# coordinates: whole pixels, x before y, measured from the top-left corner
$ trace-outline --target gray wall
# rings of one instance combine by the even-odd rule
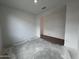
[[[66,23],[65,36],[65,46],[76,49],[79,49],[79,0],[67,0],[67,5],[66,18]]]
[[[0,27],[0,55],[2,51],[2,40],[1,35],[2,37],[1,32],[1,24]]]
[[[2,11],[1,10],[3,17],[2,21],[1,19],[2,31],[2,37],[4,46],[8,45],[7,46],[14,44],[16,44],[18,42],[22,41],[26,41],[30,39],[35,36],[37,35],[35,35],[36,33],[36,24],[35,15],[31,14],[26,12],[26,13],[19,10],[13,9],[12,8],[0,7],[0,8]]]
[[[2,32],[1,32],[1,22],[0,22],[0,55],[2,50],[2,35],[1,35]],[[0,11],[0,20],[2,19],[2,16]],[[1,10],[0,10],[1,11]]]

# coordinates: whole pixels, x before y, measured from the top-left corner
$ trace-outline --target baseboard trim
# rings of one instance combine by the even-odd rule
[[[45,40],[55,44],[64,45],[64,39],[57,38],[45,35],[40,35],[40,38],[43,38]]]

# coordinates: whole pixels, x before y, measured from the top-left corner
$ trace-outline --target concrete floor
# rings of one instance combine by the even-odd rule
[[[39,39],[34,39],[25,43],[26,44],[19,45],[14,47],[10,49],[9,54],[11,57],[10,59],[71,59],[70,55],[67,49],[63,46],[58,45],[54,44],[52,44],[42,39],[38,38]]]

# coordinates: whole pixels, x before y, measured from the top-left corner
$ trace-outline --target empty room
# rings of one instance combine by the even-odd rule
[[[79,25],[79,0],[0,0],[0,59],[79,59]]]

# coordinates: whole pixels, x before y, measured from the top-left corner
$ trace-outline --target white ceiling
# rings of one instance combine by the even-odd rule
[[[39,0],[37,4],[34,3],[33,0],[0,0],[0,4],[6,6],[10,7],[15,8],[26,11],[31,13],[38,14],[48,10],[51,9],[58,7],[64,6],[65,4],[65,0]],[[44,10],[40,9],[43,7],[45,6],[48,7]]]

